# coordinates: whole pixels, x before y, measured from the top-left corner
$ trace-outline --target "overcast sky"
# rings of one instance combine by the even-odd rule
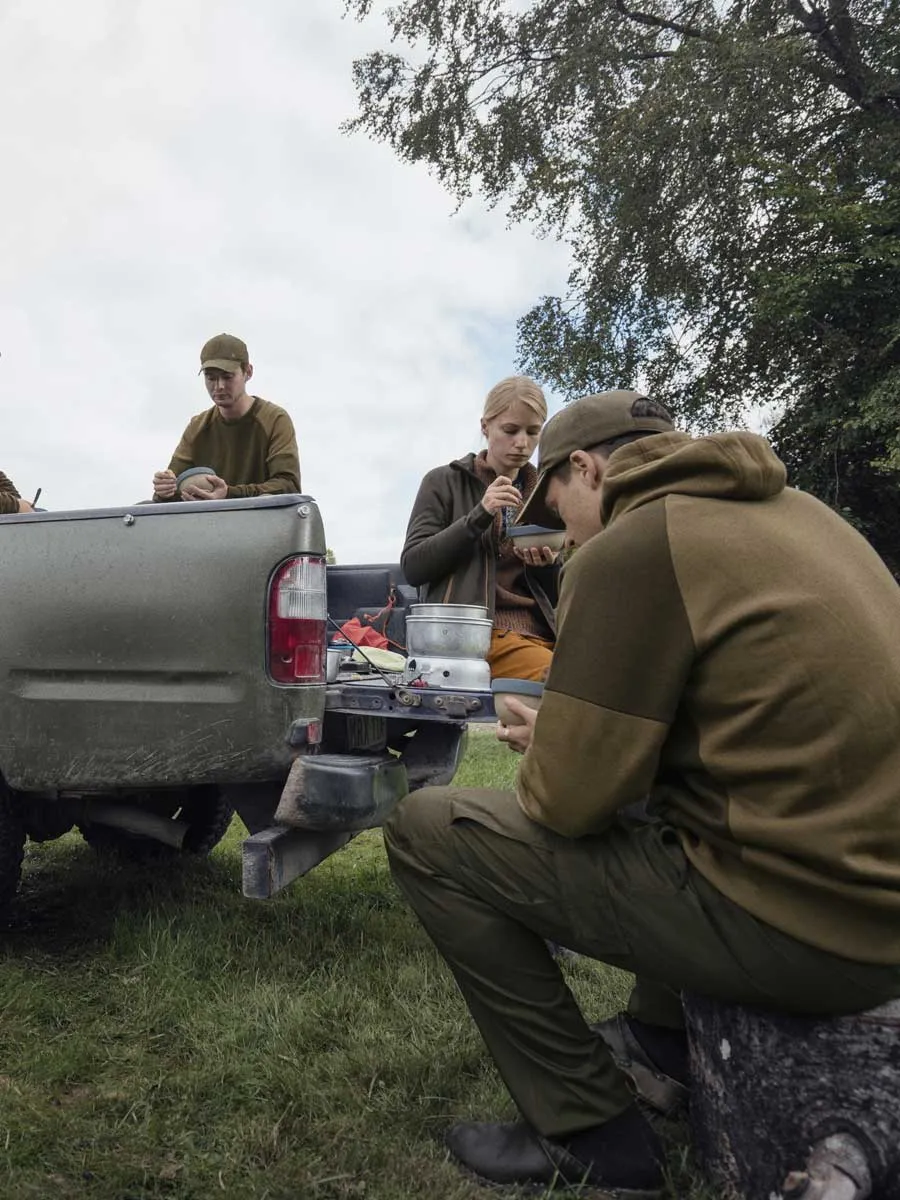
[[[28,499],[42,486],[42,503],[55,510],[133,503],[149,496],[152,472],[165,466],[189,417],[209,404],[197,373],[199,348],[211,334],[228,331],[246,339],[256,371],[251,390],[287,408],[297,426],[304,489],[321,505],[328,541],[341,562],[396,560],[419,478],[428,468],[479,447],[479,408],[489,386],[514,370],[515,320],[542,295],[563,290],[567,266],[564,249],[473,205],[453,216],[453,201],[422,169],[402,165],[386,147],[339,133],[339,122],[355,112],[350,63],[364,51],[386,45],[381,23],[342,20],[342,0],[190,0],[39,0],[14,0],[0,8],[2,203],[0,239],[0,393],[3,397],[1,466]]]

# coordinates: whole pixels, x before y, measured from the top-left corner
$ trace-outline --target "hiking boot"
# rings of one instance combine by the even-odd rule
[[[612,1018],[590,1026],[605,1042],[617,1067],[630,1079],[638,1098],[657,1112],[667,1116],[673,1116],[686,1106],[689,1095],[689,1074],[686,1063],[677,1070],[670,1068],[673,1073],[668,1073],[652,1059],[634,1031],[640,1024],[623,1012]],[[648,1032],[657,1027],[643,1026]]]
[[[662,1154],[658,1139],[634,1106],[614,1119],[565,1140],[543,1137],[526,1122],[502,1123],[463,1122],[452,1127],[446,1134],[446,1144],[452,1156],[481,1182],[498,1186],[514,1186],[543,1193],[552,1185],[555,1195],[571,1191],[584,1200],[659,1200],[663,1189]]]

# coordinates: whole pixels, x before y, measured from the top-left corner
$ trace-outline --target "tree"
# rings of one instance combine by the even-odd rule
[[[854,337],[853,325],[836,326],[829,313],[804,337],[804,287],[822,274],[822,262],[846,252],[848,212],[857,240],[868,225],[882,230],[870,268],[885,279],[889,305],[869,352],[889,375],[896,363],[900,312],[900,233],[896,220],[900,124],[900,8],[897,0],[643,0],[405,0],[387,11],[395,38],[410,47],[408,53],[374,51],[354,65],[360,113],[347,125],[390,143],[403,159],[427,163],[461,201],[477,189],[492,203],[508,199],[511,219],[536,218],[545,230],[569,239],[574,260],[567,297],[547,297],[519,322],[521,365],[569,394],[640,381],[703,428],[739,415],[750,402],[790,402],[823,377]],[[347,10],[364,19],[373,0],[347,0]]]
[[[900,457],[900,326],[898,319],[898,256],[897,231],[900,226],[900,205],[896,196],[876,207],[866,202],[847,203],[823,213],[813,204],[810,220],[819,230],[820,253],[804,267],[780,274],[772,271],[757,315],[761,325],[775,327],[807,369],[799,377],[795,393],[770,435],[788,470],[791,481],[838,509],[869,538],[896,576],[900,579],[900,489],[896,486]]]

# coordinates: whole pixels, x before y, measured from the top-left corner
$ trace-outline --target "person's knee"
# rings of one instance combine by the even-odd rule
[[[400,851],[407,855],[411,851],[443,840],[449,820],[450,803],[446,787],[425,787],[404,797],[389,816],[383,827],[384,837],[389,856],[393,859]]]

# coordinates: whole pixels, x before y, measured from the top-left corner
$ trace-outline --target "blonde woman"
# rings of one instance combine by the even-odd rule
[[[496,384],[486,396],[480,429],[487,442],[487,448],[431,470],[423,479],[410,518],[401,558],[404,576],[426,602],[486,605],[494,623],[488,659],[493,677],[510,677],[544,681],[550,663],[555,632],[554,608],[557,588],[555,557],[547,548],[515,551],[506,531],[536,484],[536,471],[530,461],[547,415],[546,401],[540,386],[528,376],[512,376]]]

